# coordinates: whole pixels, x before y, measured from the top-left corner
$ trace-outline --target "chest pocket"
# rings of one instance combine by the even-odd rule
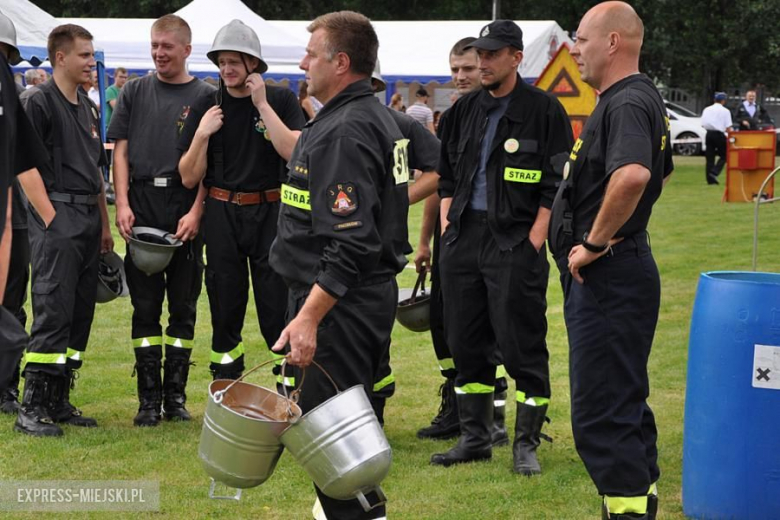
[[[501,143],[501,150],[504,160],[501,174],[504,181],[513,185],[527,185],[540,183],[543,173],[543,157],[539,141],[535,140],[510,138]]]

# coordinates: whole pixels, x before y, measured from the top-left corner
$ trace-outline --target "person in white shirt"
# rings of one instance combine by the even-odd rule
[[[705,172],[707,185],[719,185],[717,179],[726,161],[726,132],[733,126],[731,113],[725,106],[727,95],[723,92],[717,92],[714,97],[714,103],[703,110],[701,121],[702,127],[707,131],[705,141],[706,170]],[[716,163],[715,155],[719,156]]]
[[[98,90],[98,74],[97,70],[92,70],[90,77],[90,86],[87,93],[90,99],[94,102],[98,109],[100,109],[100,94]]]
[[[433,123],[433,111],[426,105],[429,98],[428,92],[422,87],[416,92],[416,102],[406,110],[406,114],[413,118],[435,135],[435,131]]]

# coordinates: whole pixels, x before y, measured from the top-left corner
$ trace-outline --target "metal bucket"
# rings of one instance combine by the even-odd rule
[[[366,512],[386,502],[386,498],[380,487],[380,483],[388,474],[392,459],[391,448],[374,412],[362,385],[357,385],[337,394],[304,415],[282,433],[280,440],[325,495],[340,500],[358,499]],[[365,495],[373,491],[379,496],[379,502],[370,505]],[[338,387],[320,365],[313,363],[326,375],[338,392]]]
[[[269,361],[254,368],[237,380],[215,380],[209,386],[209,397],[205,413],[199,449],[199,454],[204,470],[215,481],[239,490],[235,496],[214,496],[215,482],[211,482],[210,498],[239,498],[241,489],[255,487],[266,481],[272,474],[284,448],[278,437],[291,423],[301,416],[301,411],[295,402],[266,388],[242,381],[244,376],[273,361]]]

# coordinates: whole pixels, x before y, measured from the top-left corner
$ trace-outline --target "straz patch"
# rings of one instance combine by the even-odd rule
[[[396,141],[393,154],[394,159],[393,172],[396,185],[408,183],[410,176],[408,161],[408,149],[409,139],[401,139]]]
[[[284,184],[281,187],[281,203],[311,212],[310,197],[309,191],[298,189],[288,185]]]
[[[329,186],[327,193],[328,199],[328,205],[332,213],[338,216],[345,217],[355,212],[358,208],[357,188],[351,183],[341,183]]]
[[[504,180],[512,182],[527,183],[539,183],[542,176],[541,170],[530,170],[506,167],[504,170]]]
[[[352,229],[359,228],[363,226],[363,221],[352,221],[350,222],[338,223],[333,226],[334,231],[342,231]]]

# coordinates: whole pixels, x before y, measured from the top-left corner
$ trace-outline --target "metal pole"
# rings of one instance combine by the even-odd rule
[[[493,0],[492,9],[492,20],[497,20],[500,16],[501,0]]]

